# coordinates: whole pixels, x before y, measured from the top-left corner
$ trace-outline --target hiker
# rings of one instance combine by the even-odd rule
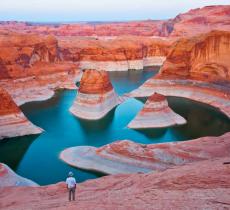
[[[74,177],[73,178],[73,173],[71,172],[68,173],[68,178],[66,179],[66,183],[69,193],[69,201],[71,201],[71,196],[73,201],[74,199],[75,201],[75,195],[76,185],[76,181]]]

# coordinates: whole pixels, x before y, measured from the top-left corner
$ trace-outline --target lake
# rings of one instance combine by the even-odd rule
[[[69,171],[73,171],[76,177],[78,182],[80,182],[102,176],[102,174],[88,171],[80,170],[72,167],[63,162],[59,158],[60,152],[68,147],[86,145],[94,146],[98,147],[119,140],[128,139],[139,143],[150,144],[166,142],[187,140],[204,136],[218,136],[230,130],[230,122],[227,117],[213,108],[207,105],[182,98],[172,97],[168,97],[170,107],[177,113],[184,117],[188,122],[186,125],[162,129],[151,129],[138,131],[126,128],[127,124],[133,119],[143,106],[145,99],[130,99],[123,103],[113,110],[103,119],[96,121],[91,121],[81,120],[74,116],[68,111],[72,104],[77,94],[75,90],[60,90],[50,99],[46,101],[36,102],[31,102],[21,106],[22,110],[29,119],[35,124],[46,131],[40,135],[33,135],[9,139],[0,143],[0,162],[6,163],[19,174],[36,182],[42,185],[54,183],[65,180]],[[110,78],[116,91],[119,95],[129,92],[138,87],[155,74],[157,73],[157,67],[143,71],[111,72]]]

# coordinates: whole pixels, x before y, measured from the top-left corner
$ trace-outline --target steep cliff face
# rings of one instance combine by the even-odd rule
[[[168,53],[174,39],[152,38],[141,37],[133,36],[121,36],[123,37],[105,38],[99,38],[75,37],[58,37],[61,52],[63,59],[67,61],[80,62],[80,68],[85,69],[89,68],[101,70],[112,71],[119,71],[131,69],[142,69],[145,67],[143,66],[161,65],[165,59],[165,57]]]
[[[229,59],[230,49],[230,32],[214,31],[207,34],[194,37],[190,39],[182,39],[177,42],[172,49],[167,58],[160,72],[159,78],[174,77],[184,79],[193,79],[214,82],[222,82],[230,80],[230,63]]]
[[[104,71],[100,71],[88,69],[84,71],[81,80],[79,89],[78,94],[70,110],[75,116],[79,117],[84,119],[95,120],[99,119],[103,117],[113,108],[120,103],[119,98],[115,92],[109,79],[108,73]]]
[[[52,63],[56,62],[60,60],[59,56],[57,40],[51,36],[42,36],[30,34],[30,35],[25,34],[6,32],[8,33],[0,33],[0,45],[1,49],[0,56],[0,66],[1,70],[0,79],[8,79],[13,78],[13,79],[35,75],[36,75],[36,71],[32,71],[35,69],[31,69],[32,66],[39,63]],[[47,72],[39,72],[39,74],[47,74]]]
[[[109,78],[109,74],[104,71],[86,70],[84,70],[83,75],[80,82],[79,92],[81,93],[88,94],[102,94],[111,91],[113,88]]]
[[[34,125],[27,119],[14,102],[11,97],[4,89],[0,87],[0,102],[1,100],[0,107],[0,140],[4,138],[11,137],[27,135],[32,134],[38,134],[42,132],[42,129],[39,128]]]

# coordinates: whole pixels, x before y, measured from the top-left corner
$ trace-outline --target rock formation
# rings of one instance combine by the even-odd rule
[[[189,209],[228,209],[230,201],[230,178],[229,180],[230,169],[229,164],[222,164],[229,161],[229,154],[225,157],[212,159],[190,163],[182,166],[173,166],[168,170],[162,172],[158,172],[145,174],[131,174],[133,175],[124,174],[107,176],[97,179],[91,180],[78,184],[76,202],[68,202],[66,187],[64,183],[60,183],[52,185],[37,187],[10,187],[0,188],[0,207],[5,210],[19,209],[28,210],[34,209],[38,210],[43,209],[72,210],[77,208],[90,210],[109,209],[107,210],[118,209],[124,210],[129,209],[134,209],[138,210],[147,209],[157,210],[162,209],[173,209],[184,210],[186,206]]]
[[[164,62],[165,58],[169,51],[171,46],[175,39],[157,38],[130,36],[121,36],[123,37],[103,38],[105,37],[100,38],[64,37],[59,37],[60,51],[64,60],[69,61],[79,62],[79,64],[81,69],[93,69],[111,71],[126,71],[130,69],[135,70],[140,70],[148,66],[160,66]]]
[[[212,31],[210,33],[190,38],[182,39],[177,42],[172,49],[167,58],[160,72],[159,78],[166,78],[189,79],[199,80],[219,83],[224,82],[230,82],[230,62],[229,58],[230,50],[230,32],[218,31]]]
[[[128,140],[118,141],[104,146],[100,148],[90,147],[84,146],[68,148],[60,154],[60,158],[67,163],[73,166],[84,169],[98,171],[108,174],[135,173],[139,172],[160,171],[165,170],[176,165],[181,165],[196,161],[207,160],[213,157],[217,158],[220,157],[226,157],[230,150],[230,145],[227,139],[230,137],[230,132],[220,137],[205,137],[190,141],[177,143],[178,142],[172,143],[154,144],[146,145],[138,144]]]
[[[70,110],[74,115],[82,119],[95,120],[99,119],[103,117],[111,110],[120,103],[120,99],[115,92],[109,79],[108,73],[104,71],[100,71],[88,69],[83,71],[83,75],[81,79],[79,90],[76,98]]]
[[[0,140],[4,138],[11,137],[27,135],[32,134],[38,134],[42,132],[42,129],[34,125],[27,119],[14,102],[10,96],[5,90],[0,87],[0,102],[1,100],[0,107]]]
[[[168,127],[176,125],[181,125],[186,123],[186,120],[182,117],[171,110],[168,104],[167,100],[165,96],[155,93],[149,97],[143,108],[137,115],[129,124],[128,127],[131,128],[135,129],[154,128],[159,128]]]
[[[228,115],[230,95],[229,76],[230,63],[228,57],[230,50],[230,33],[227,32],[214,31],[206,34],[186,39],[179,40],[173,47],[162,67],[159,74],[155,77],[148,80],[140,87],[129,94],[129,96],[138,97],[143,97],[150,96],[154,91],[167,96],[174,96],[183,97],[209,104],[215,107]]]
[[[18,186],[32,186],[34,187],[39,185],[28,179],[22,177],[18,175],[13,171],[6,165],[2,163],[0,163],[0,189],[1,187]]]
[[[47,99],[53,95],[56,88],[67,88],[76,89],[75,82],[77,81],[80,72],[77,68],[76,64],[61,61],[57,40],[51,36],[42,36],[34,34],[25,34],[8,32],[0,33],[0,45],[1,49],[0,56],[0,85],[10,93],[17,105],[20,105],[28,101],[41,100]]]
[[[208,6],[201,8],[193,9],[185,13],[177,15],[175,18],[167,20],[156,20],[136,21],[122,22],[100,23],[87,23],[87,22],[79,24],[75,23],[71,24],[37,24],[35,25],[23,22],[0,22],[0,30],[10,29],[13,31],[20,31],[26,33],[30,33],[35,32],[44,35],[51,34],[57,36],[81,36],[102,37],[121,36],[125,35],[144,36],[148,37],[155,36],[159,36],[166,37],[170,36],[177,37],[192,36],[197,34],[210,32],[212,30],[222,30],[229,31],[230,29],[229,15],[230,11],[230,5],[218,5],[214,6]]]

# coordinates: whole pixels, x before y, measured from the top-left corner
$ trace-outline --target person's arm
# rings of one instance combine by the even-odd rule
[[[76,182],[76,179],[74,177],[75,185],[75,189],[77,184]]]
[[[66,179],[66,187],[68,190],[68,179]]]

